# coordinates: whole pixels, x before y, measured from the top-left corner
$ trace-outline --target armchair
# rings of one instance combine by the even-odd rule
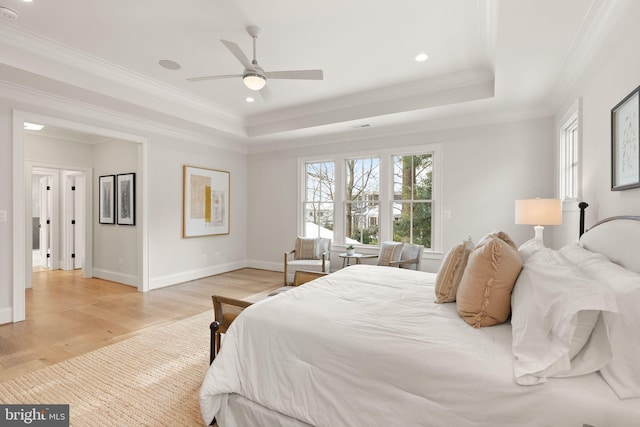
[[[214,313],[214,317],[215,321],[210,325],[211,332],[210,353],[210,365],[219,351],[221,346],[221,334],[226,333],[229,327],[242,310],[253,304],[247,301],[230,298],[217,295],[213,295],[212,298]]]
[[[293,282],[295,273],[298,270],[316,271],[326,273],[330,272],[330,259],[331,239],[325,238],[313,238],[297,237],[294,250],[284,253],[284,284],[286,285]]]
[[[392,261],[388,264],[391,266],[396,266],[400,268],[410,269],[415,270],[420,270],[421,261],[424,248],[424,245],[408,244],[404,244],[401,251],[400,260],[396,261]]]
[[[420,270],[421,258],[425,246],[421,245],[395,242],[383,242],[380,249],[377,265],[404,268],[416,270]]]

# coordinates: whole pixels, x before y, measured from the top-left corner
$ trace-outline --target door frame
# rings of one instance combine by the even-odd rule
[[[31,197],[31,184],[26,177],[31,175],[31,170],[26,168],[24,145],[24,121],[33,122],[121,140],[138,143],[138,177],[137,182],[141,195],[140,199],[141,205],[138,210],[139,220],[137,233],[139,257],[138,268],[138,290],[146,293],[149,289],[149,264],[148,177],[148,138],[132,134],[58,118],[27,111],[13,109],[13,216],[13,297],[11,315],[13,323],[26,320],[25,284],[32,274],[31,257],[31,241],[26,238],[32,235],[31,225],[27,226],[27,202]],[[84,185],[91,196],[85,199],[87,224],[93,224],[93,175],[91,170]],[[92,269],[86,268],[92,260],[92,233],[87,232],[85,241],[90,238],[91,244],[85,247],[85,271],[92,276]],[[75,166],[69,169],[82,169]]]

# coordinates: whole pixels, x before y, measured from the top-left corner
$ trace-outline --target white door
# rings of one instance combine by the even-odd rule
[[[74,269],[80,269],[84,268],[85,250],[85,198],[85,181],[84,174],[75,176],[74,207],[75,224],[74,231],[74,238],[75,256]]]
[[[85,199],[84,194],[84,175],[77,171],[64,171],[63,198],[63,223],[61,231],[63,236],[62,247],[62,269],[67,270],[82,269],[84,265],[84,242],[85,236],[84,229],[85,225],[84,208],[84,203]]]
[[[44,176],[39,179],[40,185],[39,199],[40,209],[39,215],[40,259],[40,267],[48,269],[51,269],[51,185],[51,176]]]

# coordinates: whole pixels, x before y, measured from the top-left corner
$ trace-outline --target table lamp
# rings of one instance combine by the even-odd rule
[[[523,224],[534,225],[535,234],[534,238],[542,243],[543,241],[543,233],[544,225],[562,225],[562,204],[560,199],[545,199],[537,198],[535,199],[515,200],[515,224]]]

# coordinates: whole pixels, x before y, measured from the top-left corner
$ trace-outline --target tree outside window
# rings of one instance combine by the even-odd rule
[[[304,206],[304,235],[307,237],[320,237],[333,239],[333,230],[334,224],[333,220],[335,189],[335,171],[334,162],[318,162],[316,163],[307,163],[305,166],[306,188]]]
[[[345,228],[346,242],[375,245],[379,244],[379,231],[378,222],[380,211],[380,159],[376,157],[371,158],[351,159],[345,161],[345,181],[346,187],[345,197],[346,201],[345,216]]]
[[[432,198],[433,182],[433,158],[432,153],[415,155],[399,155],[393,156],[393,189],[394,193],[393,210],[393,240],[396,241],[423,245],[427,248],[431,248],[432,238],[432,208],[433,202]]]

